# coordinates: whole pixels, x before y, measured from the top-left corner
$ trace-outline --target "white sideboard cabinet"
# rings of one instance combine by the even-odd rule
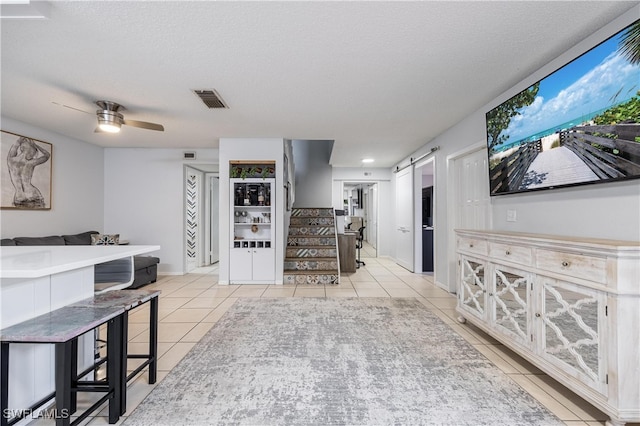
[[[608,426],[619,426],[629,422],[640,422],[640,242],[578,238],[490,231],[456,230],[458,270],[457,283],[457,311],[461,322],[469,321],[497,339],[608,415]]]

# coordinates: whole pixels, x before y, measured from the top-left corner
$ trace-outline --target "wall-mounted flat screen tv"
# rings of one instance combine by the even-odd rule
[[[640,19],[561,68],[486,113],[486,127],[489,164],[490,194],[497,195],[636,178],[640,178]]]

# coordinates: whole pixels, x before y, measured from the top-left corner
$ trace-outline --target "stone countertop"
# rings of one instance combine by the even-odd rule
[[[122,246],[116,245],[104,246],[78,245],[74,246],[5,246],[0,249],[0,278],[37,278],[81,268],[118,259],[125,257],[143,254],[160,250],[160,245],[130,245]]]
[[[124,312],[124,308],[120,306],[98,307],[67,306],[0,330],[0,341],[9,342],[52,343],[66,342],[95,328]]]
[[[117,290],[100,294],[90,298],[84,299],[69,306],[74,307],[95,307],[99,308],[118,307],[128,310],[159,296],[161,290]]]

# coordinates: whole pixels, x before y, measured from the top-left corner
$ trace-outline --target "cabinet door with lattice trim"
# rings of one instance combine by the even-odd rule
[[[536,285],[541,286],[542,295],[540,316],[536,315],[536,320],[544,323],[538,325],[541,335],[539,350],[544,358],[601,393],[606,394],[606,366],[604,337],[605,333],[605,300],[603,295],[598,292],[566,282],[538,275]]]
[[[491,321],[495,329],[508,336],[514,341],[523,346],[531,348],[533,340],[530,315],[531,307],[531,274],[520,270],[496,264],[492,266],[491,272],[492,276],[492,284],[490,292],[491,314]]]
[[[487,292],[486,279],[486,262],[468,256],[460,255],[460,267],[459,271],[460,275],[458,282],[459,287],[458,292],[458,306],[466,312],[484,320],[486,316],[486,296]]]

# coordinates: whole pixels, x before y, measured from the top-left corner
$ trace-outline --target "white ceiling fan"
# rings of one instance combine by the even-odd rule
[[[164,131],[164,127],[160,124],[142,121],[132,120],[126,120],[121,112],[127,109],[123,106],[114,102],[104,100],[100,100],[95,102],[99,108],[96,112],[96,117],[98,121],[98,126],[95,131],[97,132],[118,133],[123,125],[158,131]],[[54,104],[77,111],[92,115],[92,113],[66,105],[55,102],[53,102]]]

